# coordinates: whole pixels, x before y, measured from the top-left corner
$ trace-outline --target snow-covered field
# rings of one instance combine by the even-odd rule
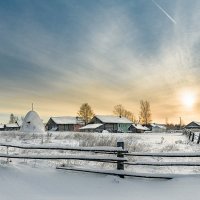
[[[0,199],[3,200],[64,200],[105,200],[123,200],[121,199],[132,200],[134,199],[139,200],[188,200],[198,199],[199,193],[200,178],[189,177],[187,178],[178,178],[166,181],[166,180],[131,179],[121,179],[117,177],[100,175],[87,174],[75,173],[63,171],[57,171],[51,168],[33,168],[29,166],[20,165],[0,167],[0,178],[1,182],[0,187]]]
[[[177,178],[170,180],[154,180],[134,178],[129,178],[121,179],[118,177],[66,171],[56,170],[55,167],[62,164],[80,166],[91,168],[112,169],[116,169],[116,164],[110,164],[81,161],[57,161],[13,160],[8,165],[5,158],[1,158],[0,163],[0,177],[1,181],[0,194],[0,199],[38,199],[36,200],[45,199],[68,199],[73,200],[82,199],[80,200],[89,199],[135,199],[139,200],[152,199],[196,199],[198,194],[198,188],[200,184],[200,176],[198,175],[181,178]],[[117,140],[122,138],[125,143],[125,148],[132,152],[199,152],[200,145],[189,142],[187,137],[179,133],[153,133],[137,134],[83,133],[57,132],[51,132],[45,135],[35,134],[24,134],[17,132],[0,132],[0,143],[29,144],[46,144],[65,145],[73,147],[80,146],[116,146]],[[136,172],[163,173],[200,174],[200,167],[159,167],[137,166],[126,166],[127,171]],[[9,154],[16,154],[25,155],[34,154],[38,155],[42,154],[49,155],[86,154],[94,154],[86,152],[52,151],[48,150],[25,150],[13,148],[9,148]],[[131,157],[131,161],[191,161],[200,162],[200,158],[159,158]],[[0,153],[6,153],[6,147],[0,147]]]

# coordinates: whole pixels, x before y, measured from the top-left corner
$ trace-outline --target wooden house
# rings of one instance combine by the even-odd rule
[[[84,127],[84,121],[79,117],[65,116],[63,117],[51,117],[47,123],[46,126],[46,130],[57,131],[79,131],[79,127],[80,129],[83,125]]]
[[[167,129],[165,125],[161,124],[153,123],[148,126],[148,127],[150,131],[157,133],[166,132]]]
[[[129,132],[136,133],[144,133],[146,131],[150,131],[148,130],[150,129],[145,126],[143,126],[139,124],[133,124],[129,127],[128,131],[129,129]]]
[[[194,121],[191,122],[185,126],[185,129],[195,129],[200,130],[200,122]]]
[[[132,122],[126,118],[124,117],[115,116],[109,115],[97,115],[93,117],[89,124],[101,124],[103,125],[98,128],[102,130],[100,131],[107,130],[109,132],[128,132],[128,128],[131,126]]]
[[[84,126],[79,129],[81,132],[101,132],[105,129],[103,129],[103,124],[89,124],[85,126]]]
[[[7,124],[5,125],[5,129],[3,130],[8,131],[16,131],[20,130],[20,126],[16,123],[12,123],[14,124]]]
[[[4,131],[5,129],[5,125],[4,124],[0,124],[0,131]]]

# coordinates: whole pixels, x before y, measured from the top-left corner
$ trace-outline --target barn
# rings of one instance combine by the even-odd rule
[[[103,124],[89,124],[85,126],[80,128],[79,130],[82,132],[101,132],[105,129],[103,129]]]
[[[165,125],[161,124],[153,123],[149,125],[148,128],[153,132],[157,133],[166,132],[167,129]]]
[[[89,124],[101,124],[104,126],[101,126],[102,131],[105,130],[109,131],[110,132],[128,132],[128,128],[131,126],[132,122],[126,118],[124,117],[108,115],[97,115],[93,117]]]
[[[0,131],[4,131],[5,129],[5,125],[4,124],[0,124]]]
[[[150,131],[148,130],[150,129],[145,126],[143,126],[139,124],[132,124],[129,128],[129,132],[136,133],[144,133],[146,131]]]
[[[200,122],[194,121],[191,122],[185,126],[185,129],[196,129],[200,130]]]
[[[62,117],[51,117],[48,121],[46,125],[46,130],[57,131],[79,131],[79,127],[80,128],[84,126],[84,121],[81,119],[83,118],[71,116],[64,116]]]
[[[17,123],[13,123],[11,124],[7,124],[5,125],[5,129],[3,130],[8,131],[17,131],[21,128],[20,127]]]

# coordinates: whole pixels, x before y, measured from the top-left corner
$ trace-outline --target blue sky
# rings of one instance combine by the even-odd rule
[[[32,102],[34,102],[36,109],[45,121],[49,116],[68,115],[76,115],[81,103],[88,102],[98,114],[110,114],[114,105],[121,104],[138,115],[140,99],[148,99],[151,103],[153,119],[162,122],[167,117],[172,121],[176,121],[181,115],[185,121],[193,119],[198,120],[200,116],[198,112],[200,108],[198,101],[199,93],[199,61],[200,29],[200,2],[196,0],[155,0],[177,23],[172,22],[167,15],[158,8],[153,1],[148,0],[43,0],[0,0],[0,80],[1,88],[0,111],[0,120],[5,123],[11,111],[17,115],[24,115],[30,108]],[[181,93],[192,93],[195,97],[195,105],[189,109],[183,107],[181,99]]]

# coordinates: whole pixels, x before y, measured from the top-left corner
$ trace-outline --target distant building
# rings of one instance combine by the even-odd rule
[[[129,127],[128,131],[129,129],[129,132],[136,133],[142,133],[146,131],[147,131],[151,130],[145,126],[143,126],[139,124],[133,124]]]
[[[167,129],[165,125],[161,124],[151,123],[153,124],[151,124],[147,127],[151,130],[150,131],[157,133],[162,132],[166,132]]]
[[[115,116],[109,115],[97,115],[92,118],[92,120],[88,123],[91,124],[102,124],[102,125],[98,127],[98,131],[101,132],[104,130],[106,130],[110,132],[128,132],[128,128],[131,126],[132,122],[126,118],[124,117]]]
[[[79,117],[65,116],[63,117],[51,117],[47,123],[46,126],[46,130],[59,131],[79,131],[79,127],[80,129],[83,125],[84,127],[84,121]]]
[[[5,125],[4,124],[0,124],[0,131],[4,131],[5,129]]]
[[[103,129],[103,124],[89,124],[85,126],[80,128],[79,130],[82,132],[101,132],[105,129]]]
[[[21,128],[20,127],[17,123],[12,123],[14,124],[7,124],[5,125],[5,129],[3,130],[8,131],[17,131]]]
[[[191,122],[185,126],[185,129],[200,129],[200,122],[193,121]]]

